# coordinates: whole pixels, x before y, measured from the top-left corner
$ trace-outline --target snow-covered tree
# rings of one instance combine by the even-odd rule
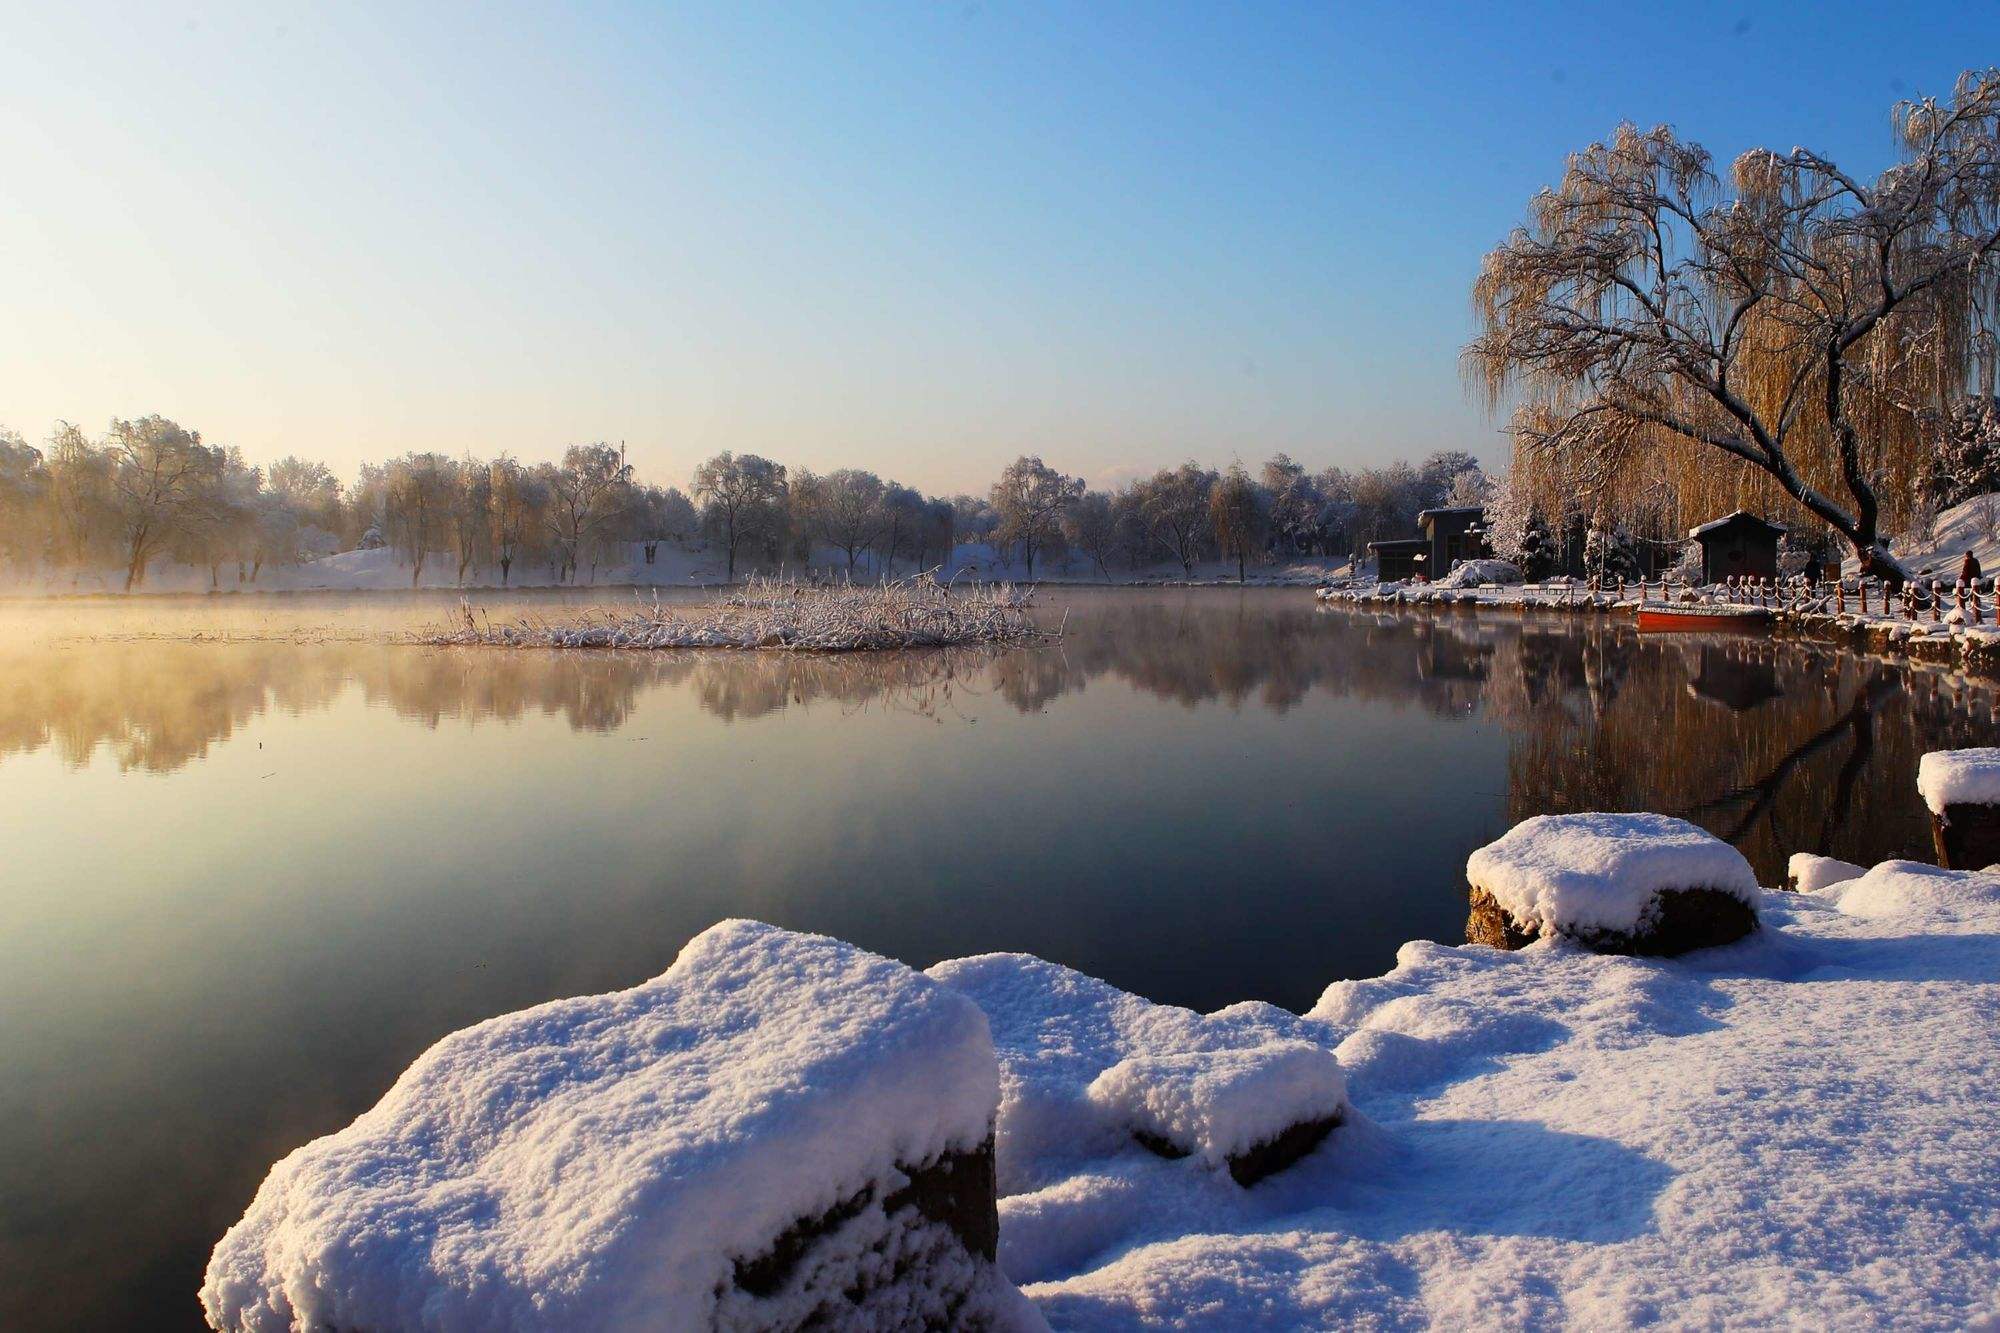
[[[2000,269],[2000,69],[1967,73],[1948,100],[1903,101],[1893,117],[1906,159],[1867,184],[1812,150],[1752,151],[1736,160],[1725,192],[1706,151],[1663,126],[1647,132],[1630,126],[1572,156],[1561,183],[1534,198],[1528,224],[1487,257],[1473,294],[1484,330],[1466,352],[1493,403],[1520,396],[1516,438],[1542,451],[1581,453],[1607,471],[1656,469],[1691,452],[1740,462],[1845,538],[1868,572],[1902,576],[1881,528],[1880,469],[1889,440],[1914,429],[1913,405],[1940,385],[1964,385],[2000,311],[1991,297]]]
[[[1067,477],[1047,465],[1038,457],[1022,456],[1007,467],[991,490],[991,504],[999,519],[993,534],[998,543],[1020,543],[1031,580],[1037,552],[1062,541],[1061,518],[1082,495],[1086,486],[1080,478]]]
[[[691,489],[694,499],[705,506],[704,523],[713,529],[726,550],[727,576],[733,579],[738,552],[747,544],[768,543],[775,532],[787,526],[783,508],[789,486],[785,467],[753,454],[738,456],[725,450],[696,468]]]
[[[1949,508],[1970,498],[2000,491],[2000,401],[1983,396],[1961,400],[1930,425],[1937,438],[1923,482],[1926,499],[1937,509]]]
[[[842,552],[851,576],[860,554],[875,545],[883,535],[887,517],[883,504],[885,485],[874,473],[856,469],[840,469],[822,476],[801,468],[792,480],[789,492],[794,517],[808,538]]]
[[[1138,485],[1139,506],[1148,529],[1160,549],[1182,566],[1185,577],[1192,577],[1192,571],[1212,540],[1210,493],[1218,478],[1215,473],[1189,461],[1176,468],[1164,469]]]
[[[1268,528],[1266,497],[1240,464],[1234,464],[1216,480],[1210,491],[1209,502],[1210,525],[1219,550],[1225,559],[1234,558],[1238,564],[1239,584],[1245,580],[1245,562],[1250,555],[1261,553]]]

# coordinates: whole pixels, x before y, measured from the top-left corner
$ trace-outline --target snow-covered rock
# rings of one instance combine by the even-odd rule
[[[1108,1118],[1127,1126],[1150,1148],[1170,1157],[1196,1156],[1215,1169],[1228,1169],[1239,1184],[1250,1184],[1295,1159],[1294,1142],[1308,1150],[1341,1121],[1348,1100],[1337,1058],[1320,1044],[1292,1040],[1233,1050],[1130,1056],[1098,1075],[1085,1091],[1090,1104]]]
[[[1917,779],[1919,791],[1932,813],[1941,814],[1952,805],[2000,805],[2000,748],[1982,747],[1925,753],[1920,759]]]
[[[901,965],[833,940],[732,920],[697,936],[662,976],[625,992],[553,1002],[452,1033],[419,1058],[377,1105],[344,1130],[301,1147],[274,1167],[244,1217],[215,1248],[201,1298],[218,1329],[591,1330],[795,1327],[811,1318],[828,1327],[942,1326],[954,1319],[1038,1323],[995,1269],[990,1139],[1000,1085],[986,1019],[969,999]]]
[[[1320,1027],[1268,1004],[1242,1003],[1209,1015],[1144,1000],[1097,979],[1025,954],[993,954],[939,963],[928,974],[969,997],[987,1014],[1002,1069],[997,1141],[1001,1194],[1029,1192],[1097,1162],[1134,1150],[1133,1129],[1144,1129],[1216,1162],[1300,1123],[1322,1119],[1344,1105],[1340,1076]],[[1206,1142],[1195,1127],[1205,1116],[1213,1118]],[[1265,1108],[1249,1105],[1259,1091],[1273,1099]]]
[[[1752,868],[1739,851],[1690,822],[1656,814],[1580,813],[1529,818],[1470,856],[1466,870],[1474,901],[1470,931],[1477,941],[1515,948],[1533,938],[1554,933],[1583,940],[1605,951],[1677,952],[1737,938],[1753,925],[1760,891]]]
[[[1789,858],[1787,878],[1789,886],[1795,891],[1813,893],[1861,876],[1867,872],[1865,867],[1833,858],[1807,853],[1796,853]]]

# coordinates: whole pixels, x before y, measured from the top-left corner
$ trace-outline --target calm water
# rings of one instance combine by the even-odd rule
[[[370,1106],[412,1057],[451,1028],[552,997],[626,986],[661,971],[692,933],[734,914],[837,935],[916,964],[988,950],[1031,950],[1156,998],[1206,1009],[1247,997],[1305,1008],[1330,979],[1381,972],[1406,938],[1462,939],[1464,857],[1523,815],[1576,808],[1649,808],[1690,815],[1740,844],[1773,883],[1789,850],[1814,849],[1862,862],[1928,850],[1912,774],[1924,748],[1991,741],[1994,701],[1987,687],[1814,648],[1740,640],[1641,640],[1622,628],[1469,617],[1399,620],[1317,609],[1304,591],[1115,591],[1044,594],[1044,615],[1070,614],[1067,642],[1046,650],[837,659],[436,650],[385,642],[387,632],[444,611],[436,598],[168,604],[135,616],[111,605],[15,606],[0,618],[0,912],[0,1329],[199,1326],[194,1294],[210,1244],[242,1210],[271,1160]]]

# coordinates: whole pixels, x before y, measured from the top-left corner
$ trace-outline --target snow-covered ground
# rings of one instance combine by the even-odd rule
[[[1971,550],[1988,578],[2000,572],[2000,493],[1974,497],[1940,513],[1933,521],[1928,532],[1903,536],[1891,542],[1891,549],[1913,571],[1950,581],[1956,579],[1964,554]],[[1850,558],[1844,567],[1850,577],[1857,572],[1857,562]]]
[[[1384,978],[1332,984],[1304,1025],[1342,1063],[1357,1114],[1306,1160],[1246,1192],[1194,1162],[1162,1162],[1131,1148],[1002,1201],[1002,1264],[1058,1330],[1630,1327],[1961,1328],[2000,1309],[2000,1017],[2000,878],[1891,862],[1817,894],[1762,893],[1763,930],[1740,944],[1665,961],[1598,956],[1558,941],[1514,952],[1413,942]]]
[[[984,1290],[997,1319],[1064,1330],[1497,1328],[1968,1328],[2000,1310],[2000,876],[1891,861],[1859,875],[1835,864],[1798,866],[1805,893],[1750,889],[1763,924],[1740,943],[1665,960],[1602,956],[1556,937],[1515,952],[1411,942],[1384,977],[1333,983],[1305,1016],[1250,1002],[1205,1015],[1152,1003],[1043,960],[1004,954],[940,963],[925,977],[838,943],[738,922],[707,932],[664,977],[627,993],[548,1005],[457,1033],[426,1054],[372,1113],[284,1160],[216,1253],[204,1299],[229,1326],[286,1327],[289,1313],[400,1327],[658,1327],[663,1314],[715,1311],[732,1264],[795,1217],[810,1217],[898,1163],[978,1142],[998,1104],[999,1269],[1033,1304],[1019,1307],[1005,1283]],[[1338,1124],[1296,1163],[1245,1189],[1222,1167],[1225,1156],[1299,1123]],[[1598,856],[1597,875],[1629,887],[1660,867]],[[1562,850],[1530,835],[1510,865]],[[1728,879],[1736,863],[1701,863],[1702,877]]]

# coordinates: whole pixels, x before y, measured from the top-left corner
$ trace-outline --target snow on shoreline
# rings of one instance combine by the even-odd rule
[[[359,1122],[277,1166],[211,1267],[210,1311],[292,1309],[410,1327],[655,1327],[664,1307],[592,1305],[620,1283],[687,1294],[726,1267],[719,1257],[853,1187],[866,1160],[932,1153],[983,1134],[997,1100],[1000,1269],[1054,1330],[1524,1327],[1960,1328],[2000,1314],[2000,873],[1802,864],[1801,893],[1759,890],[1715,853],[1666,856],[1677,881],[1690,875],[1753,900],[1763,927],[1736,944],[1667,959],[1595,955],[1565,938],[1510,951],[1415,941],[1379,978],[1336,982],[1301,1016],[1257,1002],[1205,1014],[1154,1004],[1061,966],[1018,953],[944,961],[927,978],[835,942],[735,922],[699,938],[689,953],[751,951],[703,1005],[657,994],[682,968],[635,990],[495,1019],[439,1043]],[[382,1154],[384,1135],[421,1105],[448,1061],[483,1089],[413,1141],[460,1163],[449,1145],[523,1119],[545,1131],[552,1155],[509,1204],[536,1210],[533,1226],[465,1229],[444,1250],[465,1282],[434,1294],[422,1314],[390,1302],[397,1267],[366,1267],[426,1206],[470,1223],[492,1195],[439,1193],[435,1162]],[[485,1068],[543,1069],[560,1089],[562,1039],[606,1018],[607,1006],[657,1010],[656,1034],[601,1064],[630,1085],[586,1114],[577,1103],[525,1118]],[[659,1270],[642,1245],[613,1247],[638,1267],[585,1265],[506,1322],[477,1304],[596,1227],[674,1237],[694,1266]],[[786,1041],[738,1069],[730,1058],[686,1065],[684,1031],[750,1032],[732,1017],[762,1007],[869,1058],[841,1064],[818,1037],[811,1075],[782,1077]],[[671,1149],[685,1079],[717,1092],[715,1126],[737,1091],[817,1129],[717,1134],[686,1159],[693,1171],[649,1177]],[[1345,1122],[1300,1161],[1246,1189],[1213,1158],[1339,1104]],[[355,1235],[365,1269],[385,1284],[356,1306],[325,1304],[352,1252],[329,1243],[309,1179],[378,1220]],[[253,1277],[275,1255],[318,1278],[279,1293]],[[1134,1128],[1193,1138],[1196,1151],[1171,1161],[1133,1141]],[[849,1091],[887,1048],[892,1094]],[[1531,830],[1514,850],[1578,850]],[[758,1143],[776,1143],[782,1168],[758,1165]]]

